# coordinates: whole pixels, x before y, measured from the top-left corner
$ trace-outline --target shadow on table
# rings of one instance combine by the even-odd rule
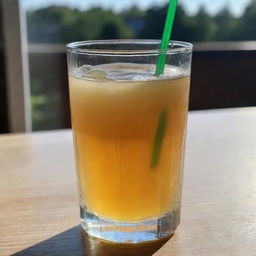
[[[80,224],[70,229],[55,236],[21,251],[11,255],[12,256],[151,256],[163,246],[170,238],[169,237],[152,242],[145,243],[141,244],[132,245],[126,244],[115,244],[106,242],[89,236],[81,229]]]

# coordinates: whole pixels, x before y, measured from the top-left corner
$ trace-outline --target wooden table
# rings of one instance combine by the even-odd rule
[[[139,255],[174,256],[256,256],[256,108],[243,108],[212,111],[202,111],[190,113],[189,118],[185,167],[182,217],[182,223],[173,237],[166,244],[164,240],[135,246],[121,245],[114,245],[89,237],[81,231],[79,224],[79,215],[71,131],[60,131],[36,133],[27,135],[0,135],[0,255],[31,256],[43,255],[48,256],[79,256],[83,255],[90,256]]]

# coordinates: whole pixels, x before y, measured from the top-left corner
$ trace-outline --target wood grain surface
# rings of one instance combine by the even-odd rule
[[[89,237],[82,231],[79,225],[79,214],[72,142],[72,136],[70,131],[43,132],[26,135],[0,135],[0,255],[31,256],[126,256],[148,256],[152,255],[159,256],[256,256],[256,108],[243,108],[236,109],[192,112],[189,116],[183,195],[182,222],[174,236],[167,242],[169,238],[151,243],[147,243],[133,246],[107,243],[97,239]]]

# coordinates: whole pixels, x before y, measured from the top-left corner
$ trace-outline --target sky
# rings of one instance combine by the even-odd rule
[[[166,4],[169,0],[22,0],[22,3],[25,9],[35,9],[55,4],[56,5],[65,5],[71,7],[82,9],[87,9],[94,6],[100,6],[108,9],[112,9],[116,11],[120,11],[126,9],[135,4],[141,8],[145,9],[153,5],[161,5]],[[215,14],[222,8],[226,6],[237,16],[241,15],[244,9],[248,4],[252,0],[180,0],[179,2],[184,6],[188,14],[195,14],[201,5],[205,6],[210,14]]]

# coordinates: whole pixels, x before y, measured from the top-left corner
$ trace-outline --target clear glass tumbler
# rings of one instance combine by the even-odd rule
[[[159,50],[160,40],[107,40],[105,41],[89,41],[70,43],[67,47],[72,124],[80,198],[81,218],[82,226],[90,235],[114,242],[135,243],[158,239],[172,234],[176,229],[180,220],[180,208],[182,181],[183,157],[189,94],[192,47],[190,43],[171,41],[168,50]],[[160,55],[166,55],[166,64],[163,75],[155,75],[156,64]]]

